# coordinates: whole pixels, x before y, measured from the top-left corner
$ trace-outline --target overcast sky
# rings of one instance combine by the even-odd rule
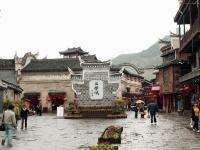
[[[173,18],[174,18],[179,6],[178,0],[0,0],[0,57],[5,58],[13,58],[16,51],[21,58],[25,52],[30,52],[34,53],[39,52],[39,58],[42,58],[46,56],[49,58],[59,58],[60,56],[58,52],[66,50],[67,48],[80,47],[91,54],[96,54],[97,58],[103,60],[108,60],[120,54],[132,53],[136,53],[146,49],[160,38],[170,33],[170,31],[175,32],[178,26],[174,23]]]

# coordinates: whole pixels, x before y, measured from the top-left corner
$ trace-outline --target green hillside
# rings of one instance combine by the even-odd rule
[[[112,62],[115,65],[123,63],[130,63],[135,65],[140,68],[150,68],[158,65],[161,64],[162,60],[160,56],[161,55],[161,51],[160,53],[158,42],[157,42],[145,50],[141,52],[138,53],[122,54],[113,59]],[[169,40],[169,36],[167,36],[162,39],[166,40]]]

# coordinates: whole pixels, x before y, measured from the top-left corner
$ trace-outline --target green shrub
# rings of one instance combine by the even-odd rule
[[[3,109],[6,110],[10,104],[14,104],[12,103],[14,102],[8,99],[7,98],[4,102],[3,100]]]
[[[117,99],[116,101],[115,99],[115,103],[116,107],[118,107],[123,108],[125,105],[125,101],[121,99]]]
[[[120,114],[124,113],[124,107],[126,103],[125,101],[121,99],[118,99],[114,101],[115,105],[114,109],[113,110],[113,114]]]
[[[23,102],[20,100],[16,100],[18,101],[14,101],[14,107],[15,105],[14,111],[16,115],[16,119],[20,119],[20,111],[22,107],[23,103],[22,105]]]
[[[22,101],[20,100],[14,101],[7,99],[3,102],[3,109],[6,110],[10,104],[13,104],[15,106],[14,111],[18,117],[20,115],[20,111],[22,107]]]

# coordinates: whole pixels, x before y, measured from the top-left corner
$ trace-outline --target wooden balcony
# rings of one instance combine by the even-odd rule
[[[190,30],[187,31],[183,37],[180,42],[180,51],[184,50],[186,47],[199,32],[200,34],[200,20],[198,17],[192,26],[191,26]]]
[[[179,78],[179,82],[181,83],[192,79],[200,76],[200,69],[196,69],[192,71],[193,72],[188,73],[183,76]]]

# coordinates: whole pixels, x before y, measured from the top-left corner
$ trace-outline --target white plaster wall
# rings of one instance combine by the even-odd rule
[[[139,78],[136,78],[136,80],[132,80],[132,81],[127,79],[124,77],[122,78],[121,87],[121,91],[126,91],[126,87],[129,87],[130,88],[130,92],[133,93],[139,94],[141,92],[136,92],[137,87],[138,88],[141,89],[142,88],[142,84]]]

